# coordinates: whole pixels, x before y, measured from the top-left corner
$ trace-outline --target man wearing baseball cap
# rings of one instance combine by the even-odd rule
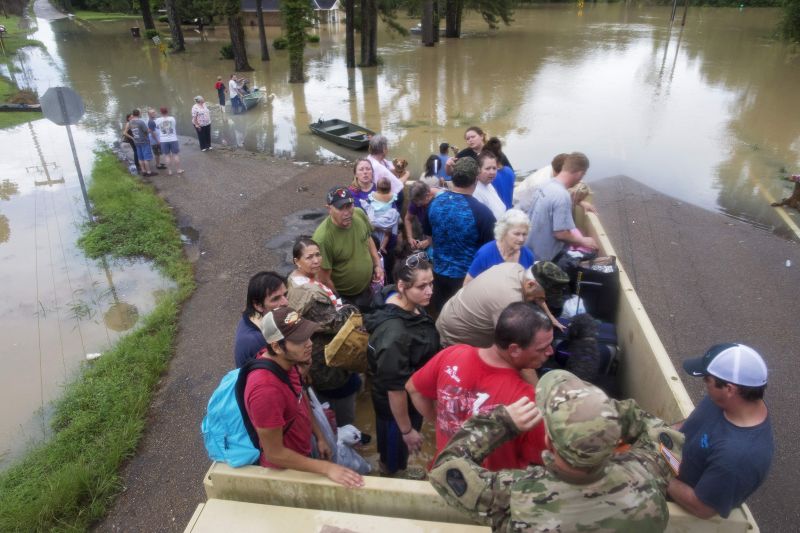
[[[258,435],[261,451],[259,465],[266,467],[287,468],[324,475],[333,481],[349,487],[363,486],[363,480],[358,473],[329,461],[331,453],[310,411],[308,400],[304,394],[297,366],[310,363],[312,345],[311,336],[320,327],[317,323],[302,318],[299,313],[288,307],[281,307],[264,315],[261,321],[261,330],[267,343],[266,349],[258,357],[272,361],[278,365],[271,370],[259,368],[251,370],[247,376],[244,397],[246,411]],[[310,458],[312,447],[311,442],[312,432],[316,435],[322,459]]]
[[[318,281],[332,289],[348,303],[358,306],[363,311],[369,310],[371,303],[370,281],[383,281],[384,275],[379,254],[371,235],[371,226],[367,217],[363,210],[354,206],[354,200],[351,193],[347,187],[333,187],[327,192],[326,199],[329,214],[316,229],[312,237],[319,246],[322,257],[321,269],[318,275]]]
[[[726,343],[713,346],[701,357],[684,361],[683,366],[688,374],[703,378],[708,393],[680,428],[686,439],[682,464],[678,478],[671,481],[668,494],[690,513],[701,518],[709,518],[717,514],[725,518],[760,486],[767,475],[774,453],[773,433],[767,407],[763,399],[767,383],[768,372],[765,362],[755,350],[742,344]]]
[[[679,468],[683,436],[637,406],[633,400],[619,401],[611,399],[600,389],[563,370],[555,370],[544,374],[536,388],[537,406],[524,397],[510,405],[496,407],[491,413],[473,416],[453,437],[436,460],[429,478],[436,490],[452,505],[468,512],[475,521],[492,527],[493,531],[614,531],[644,532],[663,531],[669,518],[666,502],[667,482]],[[545,466],[530,466],[524,470],[487,471],[480,464],[498,446],[539,424],[544,419],[547,450],[541,454]],[[617,450],[619,440],[631,446],[623,451]]]

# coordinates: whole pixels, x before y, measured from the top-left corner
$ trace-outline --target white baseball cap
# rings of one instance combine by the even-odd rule
[[[767,367],[762,357],[754,350],[746,345],[735,343],[725,343],[712,346],[702,357],[686,360],[683,364],[684,370],[692,376],[702,376],[711,375],[733,384],[750,387],[759,387],[767,384],[768,372]]]

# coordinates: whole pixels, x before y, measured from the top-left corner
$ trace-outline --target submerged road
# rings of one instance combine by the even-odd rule
[[[182,531],[197,504],[205,500],[202,483],[208,463],[199,428],[209,394],[232,363],[233,333],[243,307],[247,281],[256,271],[278,267],[284,259],[266,249],[265,243],[283,232],[285,217],[301,209],[322,206],[325,191],[332,185],[349,183],[350,168],[339,166],[299,166],[290,162],[223,150],[200,154],[195,141],[184,141],[181,154],[187,173],[182,177],[157,176],[152,183],[175,210],[180,224],[198,229],[200,254],[196,266],[197,290],[182,310],[175,354],[154,398],[144,438],[135,457],[129,461],[123,472],[123,491],[111,513],[96,529],[100,531]],[[800,516],[795,506],[792,473],[798,468],[789,459],[790,444],[798,440],[793,406],[799,396],[791,381],[798,371],[791,361],[797,354],[795,324],[799,309],[797,294],[800,247],[735,220],[679,202],[648,189],[627,178],[614,178],[593,183],[600,215],[668,351],[677,363],[683,356],[700,354],[712,343],[736,339],[753,345],[767,357],[772,373],[768,398],[778,436],[778,458],[765,488],[750,502],[763,531],[792,531]],[[700,397],[700,381],[684,380],[695,401]],[[793,261],[791,269],[784,266],[786,259]]]

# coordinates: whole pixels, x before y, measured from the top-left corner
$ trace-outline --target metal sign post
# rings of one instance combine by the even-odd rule
[[[47,90],[40,99],[43,115],[56,124],[66,126],[67,133],[82,193],[90,222],[94,221],[85,183],[80,166],[70,126],[77,123],[83,115],[85,111],[82,100],[76,92],[66,87],[54,87]]]

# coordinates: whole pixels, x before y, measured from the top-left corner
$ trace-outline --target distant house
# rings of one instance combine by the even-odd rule
[[[338,20],[342,8],[340,0],[309,0],[320,21],[327,22]],[[265,26],[281,26],[280,0],[261,0]],[[255,26],[258,24],[257,19],[256,8],[258,0],[241,0],[241,9],[244,24],[248,26]]]

